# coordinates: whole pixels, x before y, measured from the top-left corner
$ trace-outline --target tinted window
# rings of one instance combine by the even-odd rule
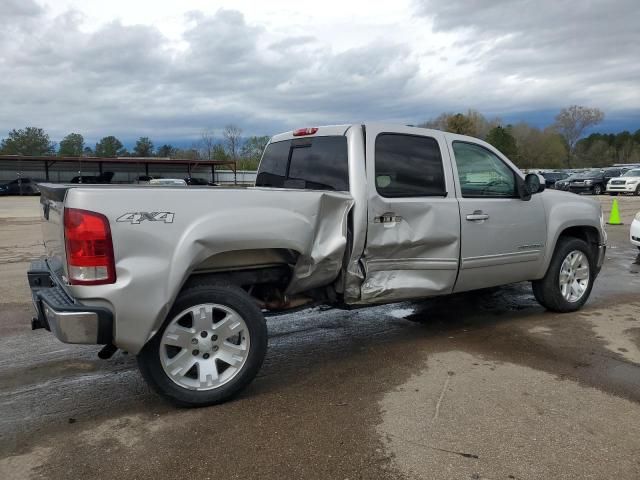
[[[347,144],[346,136],[329,136],[327,137],[303,138],[290,140],[269,144],[265,151],[259,170],[255,186],[306,189],[349,191]]]
[[[488,150],[478,145],[461,142],[453,142],[453,146],[460,184],[463,197],[516,197],[516,190],[515,173],[497,156]]]
[[[375,148],[376,189],[381,196],[390,197],[446,196],[442,159],[437,141],[433,138],[398,134],[381,134],[376,139]]]
[[[277,187],[282,187],[286,176],[291,141],[283,141],[269,144],[265,150],[259,168],[259,172],[256,181],[256,186]]]

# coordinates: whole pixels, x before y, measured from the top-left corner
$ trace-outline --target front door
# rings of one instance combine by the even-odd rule
[[[546,217],[541,195],[533,195],[529,201],[522,200],[517,193],[515,167],[489,145],[482,142],[472,142],[467,138],[447,134],[449,148],[454,158],[454,168],[457,178],[456,187],[460,206],[461,228],[461,264],[455,292],[470,290],[532,279],[542,263],[546,236]]]
[[[362,258],[366,276],[361,288],[361,301],[366,302],[385,302],[450,293],[454,286],[458,268],[460,222],[458,204],[444,135],[440,132],[408,127],[387,128],[368,125],[366,133],[366,164],[368,188],[368,215],[366,247]]]

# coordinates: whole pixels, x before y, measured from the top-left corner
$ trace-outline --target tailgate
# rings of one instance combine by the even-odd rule
[[[42,232],[46,254],[50,265],[52,269],[59,270],[65,265],[64,236],[63,219],[64,199],[67,191],[70,187],[64,185],[46,184],[40,184],[41,195],[40,199],[41,209],[41,224]],[[63,272],[57,271],[58,275]]]

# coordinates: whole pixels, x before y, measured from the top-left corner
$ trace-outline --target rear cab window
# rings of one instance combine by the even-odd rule
[[[349,191],[347,138],[343,136],[320,136],[299,138],[270,143],[265,150],[258,172],[256,180],[256,187],[263,187],[339,191]]]

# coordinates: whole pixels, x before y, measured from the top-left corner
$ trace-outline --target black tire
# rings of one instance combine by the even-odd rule
[[[603,191],[603,189],[602,185],[598,184],[595,184],[593,188],[593,194],[596,195],[601,195]]]
[[[243,289],[233,285],[196,284],[182,291],[178,296],[161,329],[145,346],[137,356],[139,368],[144,378],[154,390],[178,406],[191,407],[201,407],[221,403],[230,399],[252,381],[260,369],[266,354],[268,338],[265,318],[255,302]],[[180,386],[168,377],[163,368],[160,358],[160,353],[162,334],[175,316],[194,305],[213,303],[229,307],[239,314],[246,325],[250,339],[250,346],[245,363],[231,380],[213,389],[199,391]]]
[[[560,237],[557,243],[556,248],[545,276],[541,279],[532,282],[533,292],[537,301],[548,310],[561,313],[577,311],[583,306],[588,299],[597,273],[596,268],[596,261],[592,250],[585,241],[572,237]],[[586,256],[589,266],[589,279],[587,287],[581,298],[575,302],[571,302],[565,299],[561,294],[559,277],[562,264],[568,254],[575,250],[579,250]]]
[[[618,192],[609,192],[609,196],[618,196]]]
[[[640,185],[639,185],[634,192],[635,197],[636,196],[639,196],[640,194]]]

